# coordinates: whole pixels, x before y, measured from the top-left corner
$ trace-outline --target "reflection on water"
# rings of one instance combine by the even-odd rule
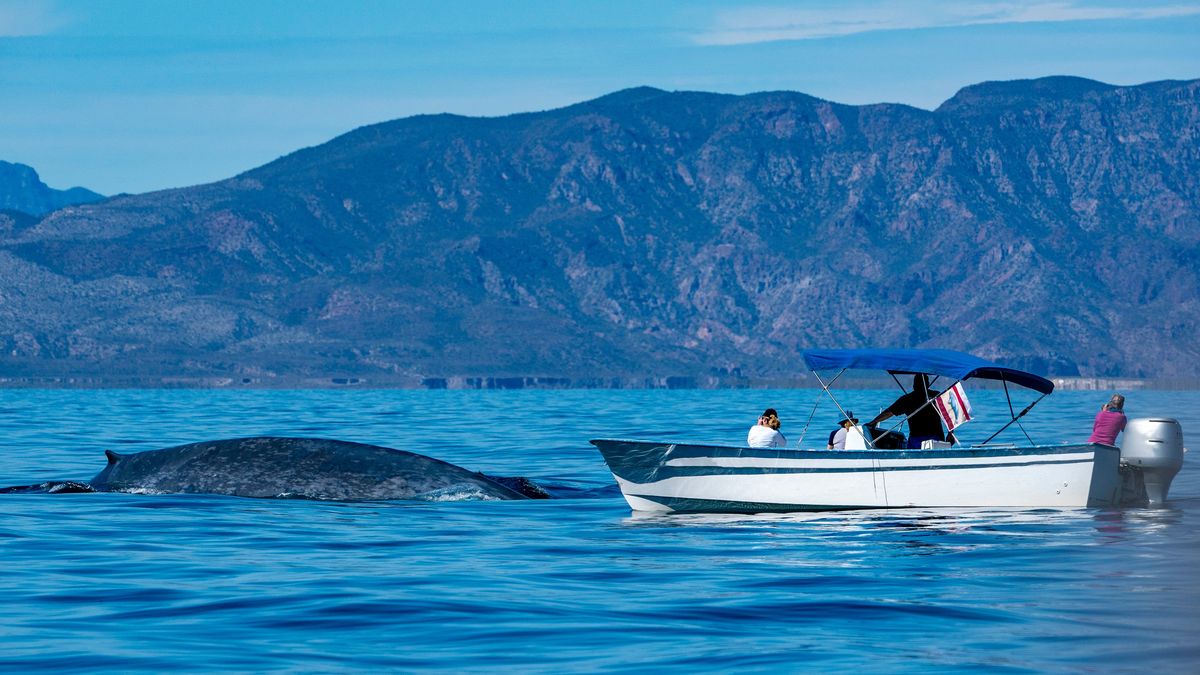
[[[1185,506],[1196,507],[1195,503],[1190,504],[1186,502],[1196,500],[1180,500],[1179,502],[1171,501],[1164,505],[1156,507],[1126,508],[1118,509],[1096,509],[1093,516],[1098,531],[1115,535],[1128,533],[1132,536],[1144,536],[1165,530],[1185,523]]]

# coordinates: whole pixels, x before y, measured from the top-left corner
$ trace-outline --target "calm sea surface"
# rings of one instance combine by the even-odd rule
[[[813,409],[815,391],[52,391],[0,390],[0,486],[91,477],[104,466],[103,449],[131,452],[203,440],[265,434],[326,437],[404,448],[492,474],[528,476],[563,498],[548,501],[339,503],[188,495],[78,494],[0,494],[0,668],[16,670],[235,671],[423,670],[552,672],[609,670],[748,671],[848,670],[944,672],[978,668],[1010,672],[1199,672],[1200,655],[1200,456],[1190,452],[1165,509],[871,511],[775,516],[637,516],[631,513],[588,438],[662,438],[740,443],[763,407],[777,407],[793,444]],[[1028,418],[1024,428],[1038,442],[1083,441],[1107,393],[1064,392],[1051,395]],[[1200,392],[1127,392],[1129,416],[1172,416],[1182,421],[1187,445],[1200,447]],[[962,436],[976,441],[998,426],[1003,393],[977,390],[972,400],[981,417]],[[863,418],[890,402],[894,392],[853,391],[845,401]],[[822,446],[836,416],[827,401],[816,411],[808,436]]]

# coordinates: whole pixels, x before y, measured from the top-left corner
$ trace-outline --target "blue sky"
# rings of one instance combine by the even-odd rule
[[[736,93],[786,88],[845,103],[900,102],[931,109],[963,86],[981,81],[1069,74],[1120,84],[1200,77],[1200,2],[1118,0],[1031,2],[992,0],[934,1],[752,2],[645,0],[488,2],[468,1],[156,0],[0,0],[0,159],[32,165],[54,188],[81,185],[106,193],[146,191],[219,180],[365,124],[421,113],[492,115],[551,108],[637,85]]]

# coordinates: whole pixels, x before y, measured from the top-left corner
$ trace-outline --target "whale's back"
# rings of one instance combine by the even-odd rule
[[[271,437],[257,437],[203,442],[127,455],[106,452],[109,465],[90,482],[95,489],[171,493],[202,493],[257,497],[294,497],[335,500],[437,499],[441,498],[522,499],[527,497],[480,474],[430,457],[384,447],[326,439]]]

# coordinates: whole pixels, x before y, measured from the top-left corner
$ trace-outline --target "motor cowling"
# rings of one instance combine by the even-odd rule
[[[1184,453],[1182,428],[1177,420],[1168,418],[1138,418],[1129,421],[1125,427],[1121,444],[1121,463],[1139,469],[1143,478],[1147,497],[1151,505],[1158,505],[1165,502],[1171,482],[1182,466]]]

